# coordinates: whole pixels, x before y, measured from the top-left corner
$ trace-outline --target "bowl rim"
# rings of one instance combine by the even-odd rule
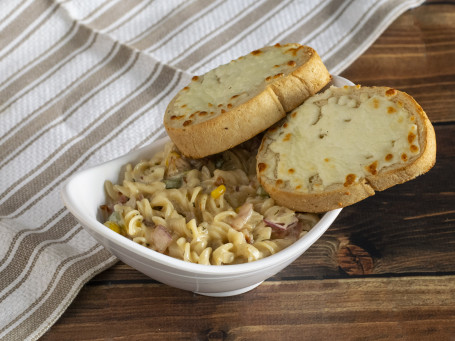
[[[145,258],[150,261],[158,263],[163,266],[177,270],[181,272],[203,275],[212,275],[218,277],[229,275],[261,272],[269,268],[271,269],[284,262],[298,257],[306,251],[311,245],[315,243],[330,226],[342,210],[342,208],[337,209],[324,213],[319,221],[314,225],[312,229],[297,241],[277,253],[255,261],[247,263],[217,266],[215,265],[205,265],[187,262],[167,255],[162,254],[137,243],[107,228],[97,218],[83,212],[72,194],[72,186],[80,179],[101,168],[107,167],[111,164],[116,164],[121,160],[123,165],[128,163],[137,161],[140,155],[148,151],[154,152],[166,142],[171,140],[167,136],[154,140],[145,146],[110,160],[78,172],[73,175],[67,180],[60,193],[63,201],[68,210],[76,217],[84,228],[90,230],[138,256]],[[353,85],[353,83],[343,77],[333,76],[333,83],[342,83],[338,86],[347,85]],[[98,239],[98,243],[103,244]]]

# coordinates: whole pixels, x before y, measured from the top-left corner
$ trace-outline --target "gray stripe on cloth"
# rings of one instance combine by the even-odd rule
[[[36,133],[36,128],[40,128],[51,122],[60,116],[60,114],[65,112],[78,102],[80,101],[83,96],[92,91],[111,75],[110,69],[106,70],[105,66],[114,59],[119,57],[120,53],[119,44],[114,43],[104,57],[91,67],[84,71],[84,73],[71,82],[66,88],[64,88],[54,96],[37,108],[32,111],[13,126],[4,138],[0,138],[0,140],[7,138],[12,140],[11,135],[16,134],[15,140],[23,143],[27,140],[29,136],[23,136],[20,132],[28,126],[34,127]],[[47,113],[45,117],[38,117],[42,113]],[[54,113],[54,115],[49,116],[49,113]]]
[[[0,24],[5,26],[9,24],[7,23],[13,21],[17,18],[15,18],[15,14],[18,14],[20,11],[22,6],[24,6],[28,0],[23,0],[19,2],[18,2],[14,8],[12,8],[10,12],[6,13],[1,13],[3,14],[3,18],[1,18]]]
[[[102,15],[102,12],[105,8],[106,7],[111,4],[111,1],[107,1],[102,3],[97,7],[92,10],[92,11],[85,15],[86,16],[82,18],[78,18],[78,21],[81,22],[89,22],[91,17],[92,17],[96,18],[96,14],[99,13],[101,13],[98,15]],[[65,2],[70,2],[71,0],[67,1]],[[119,1],[123,1],[121,0],[116,0]]]
[[[255,8],[255,10],[248,13],[242,13],[239,19],[231,23],[229,23],[225,29],[220,28],[215,32],[221,32],[204,43],[194,51],[188,54],[184,53],[176,57],[171,61],[169,63],[182,70],[186,70],[196,62],[204,57],[208,50],[214,50],[221,47],[228,41],[234,38],[244,30],[279,5],[281,3],[279,2],[271,0],[267,0]]]
[[[13,340],[20,340],[24,339],[33,332],[32,326],[40,322],[52,312],[59,303],[72,292],[75,285],[80,289],[87,277],[87,272],[94,272],[93,270],[98,265],[110,260],[113,265],[115,261],[109,253],[99,245],[95,245],[90,249],[80,254],[69,257],[63,260],[57,268],[48,287],[44,291],[31,305],[28,310],[22,313],[0,330],[0,338],[4,338],[9,337]],[[30,319],[32,323],[26,324],[24,323]]]
[[[135,6],[134,10],[132,10],[127,13],[130,15],[125,17],[127,18],[122,17],[121,20],[118,20],[110,25],[102,29],[103,34],[108,34],[119,29],[121,27],[129,23],[135,19],[137,19],[137,16],[142,13],[141,12],[146,10],[147,7],[151,6],[154,1],[155,0],[150,0],[149,2],[141,1],[144,2],[141,6]]]
[[[3,269],[3,266],[16,251],[26,247],[28,247],[22,243],[28,235],[41,233],[47,229],[54,220],[55,220],[65,212],[68,211],[64,208],[62,208],[53,215],[45,222],[37,228],[33,228],[23,229],[16,233],[11,241],[8,246],[8,249],[0,261],[0,269]]]
[[[139,40],[136,38],[129,41],[129,44],[140,50],[144,50],[159,43],[165,39],[169,40],[169,34],[173,34],[174,31],[189,20],[193,18],[197,15],[205,15],[209,11],[217,7],[223,3],[221,2],[214,2],[211,0],[204,0],[200,1],[195,1],[189,2],[182,11],[181,9],[169,14],[164,22],[161,22],[159,26],[153,24],[152,28],[147,30],[146,35],[142,34],[142,36]]]
[[[51,56],[43,60],[27,72],[21,75],[4,88],[0,90],[0,115],[20,99],[63,68],[68,63],[74,59],[81,53],[83,53],[92,47],[95,42],[96,34],[80,26],[76,33],[71,39],[71,41],[64,45]],[[37,79],[40,82],[36,83]]]
[[[0,273],[2,280],[0,283],[0,304],[4,301],[7,296],[17,289],[26,281],[37,262],[41,254],[49,248],[58,244],[67,244],[74,236],[82,231],[83,227],[74,228],[76,224],[73,216],[68,213],[60,220],[53,222],[53,225],[60,224],[59,228],[54,228],[50,231],[46,231],[39,234],[31,234],[27,236],[23,242],[27,243],[27,247],[19,249],[16,253],[13,261],[8,264]],[[63,226],[67,227],[70,222],[75,225],[68,228],[60,228]]]
[[[121,47],[112,59],[108,59],[111,54],[106,57],[94,67],[90,68],[92,70],[102,65],[103,67],[88,77],[76,88],[72,91],[75,95],[69,97],[64,97],[52,106],[30,124],[21,128],[17,134],[21,136],[11,137],[8,141],[12,144],[18,141],[24,142],[20,145],[16,145],[16,149],[10,149],[11,158],[0,164],[0,170],[15,157],[16,157],[49,131],[68,119],[75,113],[86,103],[124,75],[128,73],[135,64],[139,56],[138,54],[133,54],[131,50],[125,47]],[[111,64],[115,64],[117,72],[112,72]],[[110,51],[116,51],[114,45]],[[0,194],[0,201],[4,197]],[[68,107],[67,111],[61,109]],[[82,79],[80,77],[76,81]],[[87,92],[87,88],[91,90]],[[7,146],[7,143],[3,143]]]
[[[15,134],[9,137],[7,141],[0,145],[5,148],[0,149],[0,159],[6,151],[12,155],[8,160],[5,156],[4,162],[0,163],[0,169],[1,169],[28,146],[54,126],[56,125],[48,126],[56,121],[59,123],[65,120],[77,111],[81,104],[86,102],[112,83],[125,73],[121,68],[128,64],[133,54],[129,48],[118,48],[119,44],[114,44],[106,56],[82,75],[72,82],[71,85],[77,85],[68,92],[68,88],[61,91],[56,97],[49,100],[32,113],[32,115],[38,112],[42,115],[36,115],[28,122],[24,125],[22,120],[15,128],[17,127]],[[118,74],[111,71],[118,69],[122,73]],[[4,193],[0,195],[0,201],[3,197]],[[66,96],[61,96],[70,93]]]
[[[63,116],[61,113],[61,108],[60,101],[43,115],[37,118],[41,118],[39,126],[36,122],[28,126],[31,132],[47,124],[51,124],[44,127],[44,131],[39,131],[39,134],[32,139],[29,143],[22,148],[19,152],[21,152],[45,133],[67,119],[79,109],[82,105],[86,103],[104,89],[128,72],[133,67],[139,56],[136,52],[135,55],[129,48],[121,47],[113,59],[100,70],[90,77],[87,81],[82,84],[81,89],[90,89],[94,88],[103,80],[108,80],[97,87],[96,91],[88,92],[87,95],[80,100],[80,95],[76,90],[74,98],[75,105],[72,106],[70,111]],[[22,178],[17,180],[0,195],[0,201],[8,194],[32,175],[39,170],[41,166],[45,164],[55,156],[67,144],[71,141],[83,135],[85,131],[72,137],[62,144],[43,160],[39,166],[33,169]],[[111,74],[111,70],[108,66],[111,62],[117,66],[126,69],[120,69],[121,72],[112,77],[108,78]],[[67,98],[63,98],[61,102],[65,105],[67,104]],[[0,205],[0,212],[3,212],[2,205]],[[12,142],[20,137],[10,139]],[[0,168],[2,168],[8,163],[4,163]],[[98,116],[97,120],[103,118]],[[26,129],[22,128],[21,133]],[[90,81],[98,81],[96,83]],[[9,213],[3,213],[7,215]]]
[[[60,45],[64,42],[69,38],[77,34],[78,30],[77,31],[78,25],[74,21],[67,31],[60,39],[56,41],[47,49],[26,64],[25,64],[18,70],[13,74],[7,77],[4,81],[0,82],[0,89],[10,84],[12,81],[21,77],[27,72],[30,72],[31,67],[35,67],[39,62],[43,62],[44,58],[48,56],[53,50],[54,52],[58,49],[63,49]]]
[[[287,8],[288,5],[292,4],[292,1],[284,2],[284,1],[280,3],[281,7],[277,7],[272,11],[266,14],[259,20],[249,27],[247,28],[240,34],[223,45],[223,47],[220,51],[220,49],[210,51],[206,51],[206,56],[199,61],[193,64],[189,69],[189,73],[195,73],[198,68],[203,64],[212,62],[215,58],[221,55],[227,51],[231,48],[233,44],[236,44],[243,39],[251,35],[251,33],[260,28],[261,25],[269,20],[279,12]]]
[[[88,26],[96,30],[101,30],[111,25],[127,14],[137,6],[144,2],[141,0],[129,0],[127,1],[121,1],[112,6],[99,16],[94,18],[93,20],[85,23]]]
[[[319,33],[325,29],[338,19],[350,5],[353,0],[344,0],[340,6],[339,0],[332,0],[325,5],[326,6],[320,8],[316,13],[299,25],[295,25],[292,30],[289,30],[284,37],[276,36],[270,42],[275,42],[278,38],[280,43],[287,43],[300,42],[305,44]]]
[[[32,20],[35,25],[31,28],[30,22],[23,20],[15,20],[3,31],[2,38],[0,45],[6,47],[7,53],[0,53],[0,62],[6,57],[8,53],[11,53],[19,46],[25,42],[35,31],[46,23],[59,8],[60,4],[54,4],[50,11],[45,1],[38,0],[32,2],[32,5],[19,15],[26,17],[28,14],[33,15]],[[23,36],[22,35],[27,29],[30,31]],[[16,42],[14,40],[20,36],[22,38]],[[43,18],[41,16],[48,12]],[[36,19],[37,23],[34,23]],[[13,46],[8,46],[13,44]]]
[[[16,186],[26,183],[26,186],[19,187],[4,203],[0,205],[0,212],[5,215],[15,214],[12,218],[16,218],[23,214],[33,206],[39,200],[45,197],[46,194],[76,171],[77,165],[79,166],[85,162],[87,158],[80,159],[81,152],[88,150],[105,137],[123,127],[118,123],[135,114],[138,110],[151,103],[155,104],[159,102],[159,98],[150,101],[150,93],[161,93],[162,85],[167,84],[174,76],[176,72],[174,69],[161,65],[162,69],[151,85],[119,108],[117,104],[103,114],[103,123],[97,126],[86,135],[82,134],[78,135],[79,139],[75,144],[71,145],[65,153],[56,158],[49,166],[45,164],[53,158],[49,157],[37,167],[29,172],[26,176],[17,182]],[[44,191],[45,192],[24,207],[24,203],[23,198],[31,198]],[[39,174],[29,181],[27,181],[30,175],[38,172]],[[176,83],[164,96],[160,96],[160,98],[164,97],[169,93],[174,90]],[[73,137],[64,144],[65,146],[77,138]],[[108,113],[114,109],[115,113],[107,117],[104,117]],[[16,188],[9,186],[9,192]],[[73,170],[67,173],[64,172],[70,168]],[[18,208],[24,208],[19,212],[17,212]],[[64,178],[60,174],[65,174]],[[146,114],[143,111],[141,115]],[[96,150],[91,152],[92,155]],[[53,186],[49,186],[52,182]],[[57,183],[54,182],[58,179]]]
[[[147,27],[137,35],[130,39],[125,41],[125,44],[135,47],[134,43],[140,40],[141,39],[159,25],[166,25],[166,21],[168,21],[170,17],[175,15],[180,11],[184,11],[186,7],[184,6],[177,5],[176,7],[172,8],[169,9],[168,12],[150,26]]]

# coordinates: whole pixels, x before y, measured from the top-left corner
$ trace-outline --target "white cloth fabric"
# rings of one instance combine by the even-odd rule
[[[277,43],[297,42],[311,46],[316,49],[331,72],[337,75],[363,53],[394,19],[408,9],[421,4],[422,0],[338,0],[279,1],[271,0],[195,1],[97,0],[83,1],[12,0],[0,2],[0,339],[7,340],[37,339],[56,321],[88,280],[114,263],[116,259],[92,239],[64,207],[59,194],[63,183],[75,172],[121,155],[150,142],[163,133],[162,120],[165,107],[175,93],[187,83],[193,74],[200,74],[260,47]]]

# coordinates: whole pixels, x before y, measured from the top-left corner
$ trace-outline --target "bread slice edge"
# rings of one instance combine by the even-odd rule
[[[259,181],[264,188],[277,203],[297,211],[320,213],[351,205],[375,194],[375,191],[382,191],[395,185],[403,183],[427,172],[433,167],[436,161],[436,141],[434,129],[430,121],[420,105],[409,94],[386,87],[371,87],[378,90],[391,93],[392,101],[401,101],[408,110],[418,116],[417,124],[419,135],[420,153],[409,162],[399,167],[393,166],[383,168],[375,175],[368,175],[357,182],[347,187],[341,183],[330,185],[321,192],[304,193],[285,188],[281,185],[277,185],[275,180],[264,177],[261,172],[259,165],[266,152],[270,143],[267,132],[263,139],[257,158],[257,172]]]
[[[277,79],[266,86],[264,90],[254,97],[224,113],[206,121],[184,127],[175,127],[166,123],[166,116],[173,107],[179,93],[185,90],[180,90],[167,106],[164,122],[165,128],[171,139],[185,156],[193,158],[200,158],[227,150],[259,134],[283,118],[289,110],[290,111],[302,103],[305,99],[318,92],[331,81],[331,76],[316,51],[310,47],[305,46],[310,54],[310,58],[302,65],[286,76]]]

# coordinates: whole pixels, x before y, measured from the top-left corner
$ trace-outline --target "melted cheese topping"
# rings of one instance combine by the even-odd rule
[[[195,76],[189,86],[185,87],[175,100],[174,115],[170,117],[172,123],[177,126],[188,125],[201,122],[228,111],[232,108],[244,102],[263,91],[266,85],[281,77],[289,74],[299,66],[306,61],[305,47],[295,44],[277,45],[263,48],[224,65],[219,66],[200,77]]]
[[[354,89],[350,88],[344,91],[344,95],[335,97],[331,89],[320,95],[312,97],[290,115],[287,121],[280,130],[271,136],[275,141],[268,146],[272,152],[281,154],[276,166],[276,175],[278,179],[283,178],[290,179],[288,185],[302,191],[320,191],[333,184],[343,183],[346,187],[357,182],[361,178],[377,174],[382,168],[395,163],[403,163],[420,152],[415,117],[401,105],[393,102],[387,98],[376,96],[370,97],[363,92],[358,100],[348,95]]]

